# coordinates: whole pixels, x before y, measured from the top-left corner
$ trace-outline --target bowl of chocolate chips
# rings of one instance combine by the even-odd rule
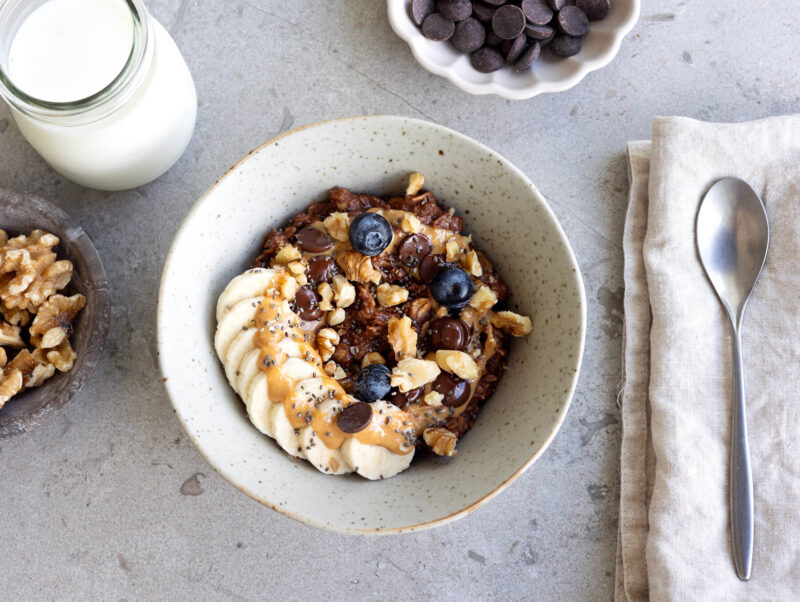
[[[387,0],[389,20],[394,31],[407,42],[416,60],[426,69],[449,80],[463,91],[473,94],[494,94],[510,99],[526,99],[544,93],[560,92],[575,86],[588,74],[607,65],[617,54],[624,36],[631,31],[639,16],[641,0]]]

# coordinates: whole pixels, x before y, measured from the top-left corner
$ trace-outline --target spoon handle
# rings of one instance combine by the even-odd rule
[[[741,336],[738,328],[732,325],[733,376],[732,391],[732,423],[730,481],[731,531],[735,567],[738,577],[742,580],[748,580],[751,574],[754,530],[753,488],[745,408],[745,397],[741,343]]]

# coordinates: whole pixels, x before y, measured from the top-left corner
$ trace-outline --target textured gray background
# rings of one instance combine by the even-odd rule
[[[622,295],[620,242],[626,200],[625,141],[647,137],[653,115],[678,114],[719,121],[748,119],[800,110],[796,61],[796,3],[792,0],[703,1],[645,0],[642,17],[614,62],[569,91],[519,102],[468,95],[418,66],[406,46],[391,32],[381,0],[198,0],[149,0],[151,11],[173,34],[195,75],[200,101],[198,127],[188,152],[167,175],[140,190],[111,194],[82,189],[51,171],[20,136],[5,107],[0,107],[0,186],[32,191],[56,202],[81,223],[100,249],[113,289],[114,312],[105,356],[88,384],[57,418],[32,433],[0,444],[0,512],[5,526],[0,545],[0,589],[5,599],[306,599],[315,597],[381,599],[467,599],[608,600],[612,594],[617,521],[619,429],[615,398],[618,387]],[[442,123],[489,145],[519,166],[552,202],[582,265],[589,304],[587,348],[577,394],[561,431],[545,455],[509,489],[486,506],[454,524],[421,533],[383,538],[358,538],[328,534],[300,525],[251,501],[213,472],[183,433],[163,389],[157,365],[154,321],[161,266],[174,232],[196,198],[245,153],[282,130],[332,117],[377,113],[409,115]]]

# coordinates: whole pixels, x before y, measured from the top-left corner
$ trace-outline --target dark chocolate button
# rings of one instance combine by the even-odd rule
[[[451,20],[445,18],[438,13],[433,13],[424,20],[422,27],[422,33],[427,38],[436,41],[443,41],[447,40],[453,35],[455,28],[455,23]]]
[[[531,67],[539,57],[542,48],[538,42],[535,42],[523,52],[514,64],[514,69],[517,71],[522,71]]]
[[[459,407],[468,401],[471,393],[471,388],[468,382],[443,370],[432,384],[432,390],[433,390],[443,395],[442,404],[449,407]]]
[[[343,432],[349,434],[353,434],[365,429],[371,422],[373,413],[371,405],[365,402],[359,401],[348,406],[339,413],[337,417],[337,426]]]
[[[489,46],[485,46],[470,55],[470,61],[473,67],[478,71],[484,73],[489,73],[500,69],[503,65],[504,60],[502,54],[494,48]]]
[[[421,259],[429,253],[432,247],[430,239],[425,234],[411,234],[405,238],[399,246],[398,253],[400,260],[403,264],[409,267],[414,267],[418,265]]]
[[[492,5],[496,7],[501,6],[505,4],[506,0],[484,0],[484,2],[490,5]]]
[[[504,40],[498,36],[489,26],[487,29],[486,34],[485,45],[487,46],[494,47],[500,45]]]
[[[505,5],[497,9],[492,19],[492,29],[501,39],[513,39],[523,32],[526,21],[525,15],[520,7],[513,5]]]
[[[567,6],[569,0],[548,0],[549,5],[554,11],[558,11]]]
[[[484,46],[486,35],[486,31],[482,23],[474,18],[471,17],[460,22],[456,23],[454,35],[451,38],[451,42],[456,50],[463,53],[471,53]]]
[[[419,271],[420,279],[426,283],[430,283],[436,275],[443,267],[447,265],[444,255],[430,253],[420,260]]]
[[[311,226],[308,226],[296,233],[296,239],[301,249],[310,253],[320,253],[330,249],[333,245],[332,240],[323,232]]]
[[[456,318],[448,318],[444,317],[434,319],[429,326],[428,333],[432,347],[437,350],[463,350],[469,342],[470,338],[470,331],[469,327],[463,320]]]
[[[576,6],[585,12],[589,20],[592,21],[601,20],[607,17],[611,7],[611,0],[576,0]]]
[[[389,399],[390,403],[400,408],[404,407],[408,404],[414,404],[418,402],[425,389],[421,387],[419,388],[413,389],[405,393],[403,393],[398,390],[394,390]]]
[[[447,19],[454,21],[463,21],[472,15],[472,3],[468,0],[438,0],[436,7],[437,8],[437,12]]]
[[[559,35],[554,37],[549,47],[551,52],[557,57],[566,58],[576,55],[581,49],[583,41],[583,37],[573,37],[565,35]]]
[[[522,0],[520,7],[529,22],[536,25],[547,25],[552,19],[554,14],[552,9],[545,0]]]
[[[490,22],[497,8],[496,6],[491,6],[482,2],[473,2],[472,8],[473,10],[473,16],[482,21],[486,22]]]
[[[537,25],[527,24],[524,30],[525,35],[535,40],[545,40],[551,38],[555,32],[552,27],[544,25]]]
[[[565,6],[558,14],[557,21],[560,31],[565,34],[574,37],[584,36],[588,32],[589,26],[589,20],[585,12],[576,6]]]
[[[293,302],[295,310],[302,320],[309,321],[313,321],[322,317],[323,313],[318,304],[319,299],[316,292],[309,285],[298,288]]]
[[[412,20],[416,25],[421,26],[427,16],[435,12],[435,0],[412,0],[411,7],[411,14]]]
[[[527,44],[527,38],[525,35],[521,35],[513,40],[508,40],[503,44],[507,44],[509,46],[502,48],[505,52],[505,62],[512,63],[516,61],[526,48]]]
[[[315,283],[326,282],[330,280],[337,270],[335,259],[329,255],[322,255],[311,258],[308,265],[308,278]]]

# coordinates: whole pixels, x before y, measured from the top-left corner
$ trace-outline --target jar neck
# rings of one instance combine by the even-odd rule
[[[32,12],[48,0],[0,0],[0,95],[10,106],[33,120],[60,125],[82,125],[100,120],[123,107],[136,93],[149,72],[155,50],[155,44],[152,20],[141,0],[123,0],[131,14],[133,26],[132,44],[127,60],[118,75],[102,89],[86,98],[65,102],[53,102],[33,97],[17,87],[9,76],[8,66],[10,47],[21,24]]]

